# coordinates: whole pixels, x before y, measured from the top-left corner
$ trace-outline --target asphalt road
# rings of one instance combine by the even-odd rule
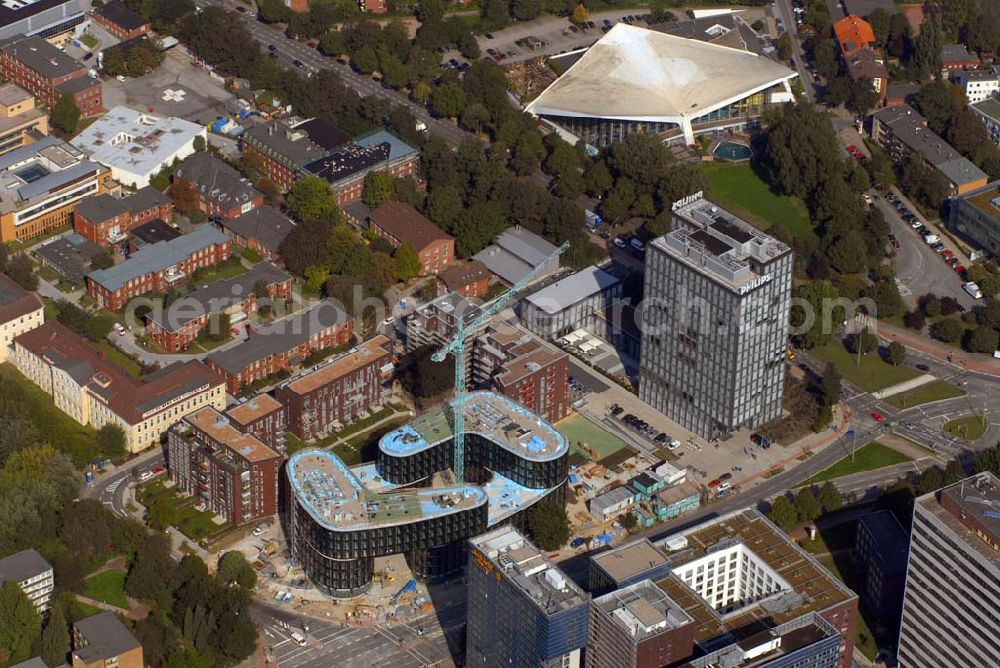
[[[153,448],[117,467],[111,472],[101,475],[96,475],[92,484],[84,484],[80,494],[81,498],[91,498],[99,500],[114,513],[121,517],[127,517],[128,513],[125,508],[124,493],[133,480],[134,470],[139,469],[146,470],[158,466],[163,466],[165,462],[162,451],[158,448]]]
[[[278,61],[292,69],[307,73],[327,69],[338,72],[344,84],[352,88],[362,96],[374,95],[385,98],[394,104],[408,108],[415,117],[425,123],[429,131],[438,134],[451,143],[458,144],[467,138],[476,138],[471,134],[466,132],[449,120],[433,118],[424,107],[414,103],[405,96],[382,86],[367,76],[354,72],[349,66],[338,63],[335,59],[324,56],[317,51],[287,37],[284,33],[274,29],[246,14],[238,13],[245,26],[259,43],[262,51],[268,53],[268,45],[274,45]],[[196,4],[203,7],[212,6],[232,7],[232,4],[223,0],[197,0]],[[297,59],[302,63],[302,67],[296,67],[292,62]]]
[[[802,45],[802,41],[795,32],[796,23],[790,0],[778,0],[771,6],[776,18],[780,17],[785,28],[791,32],[793,49],[793,61],[806,95],[810,100],[815,100],[817,96],[816,86],[812,75],[807,67]]]

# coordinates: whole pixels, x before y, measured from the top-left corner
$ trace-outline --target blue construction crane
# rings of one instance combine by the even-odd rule
[[[568,240],[518,281],[506,292],[498,297],[494,301],[484,305],[478,317],[468,323],[461,317],[457,318],[456,335],[452,341],[432,355],[432,361],[442,362],[450,352],[454,355],[455,367],[455,398],[452,404],[454,440],[454,471],[459,481],[464,481],[464,452],[465,420],[464,405],[467,396],[466,381],[466,337],[488,323],[491,318],[506,307],[536,276],[539,271],[547,267],[550,261],[557,258],[569,248]]]

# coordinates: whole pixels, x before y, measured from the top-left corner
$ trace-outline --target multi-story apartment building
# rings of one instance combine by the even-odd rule
[[[44,137],[33,143],[0,155],[0,241],[24,241],[71,223],[74,209],[84,197],[104,193],[111,185],[111,171],[105,167],[89,160],[79,149],[54,137]]]
[[[42,37],[18,35],[0,41],[0,73],[6,79],[29,91],[51,109],[64,93],[72,96],[83,117],[97,116],[104,112],[101,80],[90,76],[87,66],[62,51]]]
[[[99,429],[108,424],[116,425],[124,431],[128,452],[135,453],[160,442],[161,434],[187,414],[207,406],[224,409],[226,400],[224,381],[198,360],[173,365],[140,381],[134,379],[92,347],[82,338],[58,322],[53,321],[42,325],[15,338],[10,360],[19,371],[53,398],[54,405],[79,423]]]
[[[284,382],[275,389],[275,398],[286,407],[288,429],[304,440],[317,438],[349,424],[363,415],[381,407],[387,396],[387,381],[392,380],[393,358],[391,342],[387,337],[379,335],[297,377]]]
[[[251,249],[257,252],[262,259],[281,263],[280,248],[283,241],[295,227],[296,223],[278,210],[264,204],[232,219],[221,218],[217,222],[221,229],[230,237],[237,248]]]
[[[225,378],[228,391],[236,395],[242,386],[287,369],[308,356],[312,351],[346,344],[354,336],[354,321],[341,307],[331,300],[324,300],[306,312],[296,314],[278,321],[266,327],[261,327],[243,343],[228,349],[210,354],[206,359],[207,365]]]
[[[73,144],[85,152],[94,160],[111,168],[114,179],[125,186],[136,189],[148,187],[152,178],[166,167],[193,154],[196,140],[207,141],[207,129],[203,126],[177,117],[161,116],[120,105],[110,110],[78,134],[73,140]]]
[[[85,22],[86,18],[80,0],[37,0],[33,2],[9,2],[0,4],[0,40],[19,35],[36,35],[56,43],[65,42],[76,28]]]
[[[469,540],[470,557],[467,573],[467,607],[466,660],[469,667],[509,666],[513,668],[579,668],[582,651],[587,644],[587,621],[590,597],[513,527],[504,526]]]
[[[277,513],[277,482],[281,461],[281,456],[252,435],[241,432],[230,424],[230,419],[212,407],[206,407],[189,415],[170,429],[167,437],[168,473],[180,491],[190,495],[200,504],[234,524],[241,524],[272,516]]]
[[[250,128],[241,138],[244,157],[286,192],[302,174],[305,166],[331,154],[341,147],[349,143],[350,137],[323,119],[311,119],[306,121],[298,120],[291,122],[277,120]]]
[[[113,197],[107,193],[84,198],[73,211],[73,225],[76,232],[92,242],[107,247],[123,245],[128,241],[130,232],[140,226],[155,220],[170,221],[173,213],[173,201],[151,186],[147,186],[124,198]]]
[[[34,142],[37,138],[48,134],[48,116],[35,106],[35,99],[29,92],[14,84],[0,85],[0,155]]]
[[[901,611],[903,591],[905,583],[909,538],[892,511],[885,510],[863,515],[858,518],[853,556],[855,565],[864,583],[861,593],[870,610],[883,620],[898,620]]]
[[[9,581],[16,583],[35,606],[39,612],[43,612],[49,608],[51,595],[54,589],[54,575],[52,566],[34,549],[27,549],[4,558],[0,559],[0,586]]]
[[[219,280],[203,286],[170,304],[167,308],[152,309],[146,316],[146,335],[169,352],[174,353],[182,350],[195,341],[216,314],[227,314],[230,326],[242,322],[256,313],[258,297],[255,291],[258,286],[263,285],[270,299],[285,300],[292,298],[292,278],[269,263],[263,262],[254,266],[250,271],[232,278]]]
[[[121,41],[125,41],[137,38],[152,32],[152,24],[137,12],[129,8],[120,0],[113,0],[93,9],[91,15],[94,21]]]
[[[622,285],[619,278],[596,266],[591,266],[543,288],[526,297],[520,304],[520,318],[526,327],[541,337],[548,339],[553,339],[576,330],[589,322],[593,313],[602,312],[615,302],[622,294]]]
[[[744,426],[753,427],[778,417],[781,413],[792,279],[792,252],[786,244],[764,234],[731,213],[704,199],[700,192],[673,204],[672,231],[648,244],[645,265],[644,300],[639,397],[676,422],[708,439],[719,438]]]
[[[990,98],[969,105],[969,109],[983,122],[993,143],[1000,147],[1000,99],[996,98]]]
[[[276,448],[283,444],[284,434],[287,430],[287,419],[285,406],[268,394],[259,394],[226,410],[225,414],[230,420],[234,427],[245,434],[250,434],[272,448]]]
[[[177,168],[174,175],[174,183],[187,185],[195,190],[198,208],[208,216],[232,219],[246,213],[263,204],[263,195],[245,178],[238,172],[220,159],[207,152],[198,152],[185,159]]]
[[[390,201],[383,204],[372,212],[369,222],[369,228],[396,248],[407,242],[414,248],[420,260],[422,274],[434,275],[448,268],[455,260],[454,248],[455,244],[454,239],[411,206],[402,202]]]
[[[142,645],[126,628],[114,613],[107,611],[73,622],[72,649],[72,668],[141,668],[145,665]]]
[[[872,138],[884,149],[894,161],[919,160],[928,167],[939,172],[949,182],[949,194],[953,196],[962,195],[986,185],[989,176],[980,169],[927,127],[926,120],[915,110],[907,104],[882,108],[872,115]]]
[[[949,227],[974,241],[978,247],[996,257],[1000,256],[1000,181],[995,181],[983,187],[952,199],[949,204]]]
[[[86,277],[87,292],[100,306],[114,310],[121,309],[134,297],[151,292],[164,293],[172,287],[180,286],[199,268],[214,266],[229,259],[231,251],[231,241],[211,225],[201,225],[189,233],[171,240],[143,246],[128,259],[110,268],[90,272]]]
[[[995,68],[990,70],[965,70],[957,72],[953,75],[954,82],[962,90],[970,104],[978,103],[996,96],[1000,91],[1000,72]]]
[[[406,321],[406,348],[410,351],[426,345],[442,346],[451,341],[458,331],[459,317],[467,325],[472,323],[481,313],[481,309],[471,301],[456,293],[447,293],[419,307]],[[468,335],[468,341],[473,340],[471,331]]]
[[[415,176],[419,159],[419,151],[385,130],[377,130],[369,134],[356,139],[349,145],[304,166],[304,171],[329,182],[336,198],[338,206],[342,208],[349,204],[361,200],[364,178],[370,171],[384,171],[397,178]]]
[[[37,293],[26,291],[4,274],[0,274],[0,363],[7,360],[12,341],[18,336],[43,324],[44,320],[44,304]]]
[[[1000,605],[1000,478],[988,471],[917,498],[915,502],[897,659],[900,668],[924,668],[928,666],[994,666],[1000,656],[1000,619],[996,616]]]
[[[491,273],[483,263],[477,260],[465,262],[458,261],[437,275],[439,292],[455,292],[469,299],[483,298],[488,292],[491,278]]]

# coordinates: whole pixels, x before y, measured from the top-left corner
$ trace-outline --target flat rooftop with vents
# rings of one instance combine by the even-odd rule
[[[350,531],[419,521],[472,509],[488,502],[486,493],[475,485],[465,485],[397,490],[378,493],[366,489],[352,471],[334,454],[325,450],[311,449],[295,453],[287,462],[287,474],[292,486],[292,491],[300,503],[320,526],[336,531]]]
[[[467,433],[477,433],[522,458],[537,461],[545,461],[558,458],[567,452],[568,444],[565,437],[544,420],[508,398],[489,391],[479,391],[468,394],[464,405]],[[453,433],[450,421],[443,406],[422,414],[406,425],[383,436],[379,442],[379,448],[388,455],[399,457],[410,456],[452,437]]]
[[[1000,568],[1000,478],[989,471],[940,490],[937,495],[929,495],[917,501],[995,568]]]
[[[250,434],[245,434],[233,427],[228,418],[213,407],[205,407],[187,416],[185,421],[210,437],[228,450],[251,463],[279,458],[277,453]]]
[[[627,587],[611,592],[593,600],[593,606],[609,617],[638,643],[671,630],[693,623],[694,619],[662,590],[649,580],[644,580]]]
[[[685,199],[674,205],[673,218],[679,223],[671,232],[651,242],[670,256],[713,278],[734,291],[742,292],[764,277],[755,271],[755,263],[765,264],[791,251],[787,245],[760,231],[736,215],[699,196]]]

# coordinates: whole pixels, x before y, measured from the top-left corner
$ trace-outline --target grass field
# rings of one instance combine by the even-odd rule
[[[599,453],[598,461],[603,460],[624,448],[632,449],[625,442],[585,416],[579,414],[575,414],[562,420],[556,425],[556,429],[566,437],[570,444],[570,452],[577,452],[583,455],[589,460],[595,461],[594,456],[579,446],[579,442],[585,443]]]
[[[943,426],[943,431],[952,436],[970,442],[976,441],[984,435],[988,427],[988,421],[984,421],[982,417],[977,415],[966,415],[966,416],[950,421]]]
[[[123,608],[128,609],[129,605],[124,592],[124,586],[126,574],[122,571],[113,569],[101,572],[87,579],[85,590],[82,594],[86,597]]]
[[[861,356],[859,366],[857,362],[857,357],[849,352],[840,341],[835,340],[826,346],[811,349],[810,353],[822,361],[833,363],[843,378],[868,392],[878,391],[906,381],[921,375],[920,371],[904,366],[893,366],[885,362],[874,352]]]
[[[909,408],[931,402],[964,396],[966,392],[952,384],[941,380],[936,380],[907,391],[891,395],[884,399],[890,404],[901,409]]]
[[[141,379],[141,366],[136,361],[120,350],[107,340],[102,340],[97,342],[89,342],[92,347],[104,353],[109,360],[124,370],[130,376],[136,379]]]
[[[780,225],[793,237],[802,237],[812,235],[813,231],[804,202],[797,198],[773,193],[766,182],[758,176],[750,164],[730,164],[714,162],[702,165],[709,183],[707,197],[763,230],[767,230],[774,225]]]
[[[150,484],[140,490],[139,499],[148,509],[147,520],[151,525],[166,526],[174,526],[192,541],[197,541],[228,528],[228,524],[219,525],[214,522],[212,513],[198,510],[194,507],[190,498],[180,496],[173,488],[168,489],[158,481]]]
[[[911,458],[877,442],[870,442],[862,447],[858,448],[853,458],[849,455],[835,463],[830,467],[806,480],[803,484],[816,484],[832,479],[856,473],[874,470],[902,462],[911,461]]]

